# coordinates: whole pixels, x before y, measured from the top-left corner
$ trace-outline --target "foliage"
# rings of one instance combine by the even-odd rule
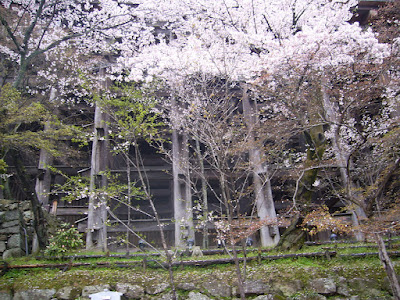
[[[353,230],[348,222],[340,218],[330,214],[329,209],[326,205],[322,205],[306,215],[303,220],[302,226],[304,227],[304,230],[308,231],[311,235],[315,235],[319,232],[328,230],[340,234],[348,234]]]
[[[82,234],[78,232],[76,228],[64,222],[59,230],[50,238],[49,243],[47,247],[44,252],[47,255],[52,256],[56,256],[63,255],[68,252],[72,250],[77,250],[83,246]]]
[[[362,223],[358,226],[353,225],[345,218],[339,216],[335,213],[330,213],[329,209],[326,205],[322,205],[313,210],[305,216],[301,225],[305,231],[312,235],[325,231],[330,231],[338,234],[342,234],[346,235],[356,231],[360,231],[373,238],[373,233],[378,233],[382,234],[399,232],[400,226],[400,213],[398,207],[399,203],[396,201],[383,211],[374,215],[367,219],[362,220]],[[346,209],[352,211],[351,207]]]
[[[1,148],[0,150],[3,155],[10,149],[14,148],[29,150],[30,148],[39,149],[44,149],[55,156],[61,156],[61,149],[65,149],[65,147],[60,147],[59,141],[75,136],[79,135],[80,131],[78,127],[66,124],[61,121],[53,114],[51,104],[42,102],[32,98],[31,96],[23,94],[9,84],[5,84],[0,91],[0,116],[0,140]]]
[[[110,129],[109,133],[110,139],[115,142],[114,153],[125,152],[129,152],[129,145],[136,147],[139,141],[144,141],[150,144],[163,141],[160,133],[165,124],[160,113],[157,108],[158,103],[156,99],[150,95],[150,90],[134,84],[119,84],[111,88],[111,95],[99,98],[98,104],[106,111],[111,120],[108,124]]]
[[[277,225],[277,220],[272,218],[268,219],[260,219],[256,218],[252,219],[247,219],[242,216],[240,216],[229,223],[227,220],[214,220],[214,224],[217,234],[217,238],[222,241],[229,241],[229,245],[235,244],[249,237],[254,234],[264,226],[272,226]]]
[[[113,199],[123,203],[128,204],[127,199],[127,192],[129,188],[132,197],[139,200],[144,198],[144,194],[140,187],[137,186],[137,182],[132,182],[128,185],[120,182],[118,174],[113,174],[109,171],[100,172],[99,175],[107,177],[108,185],[103,187],[97,187],[91,190],[90,187],[90,178],[78,175],[76,176],[69,176],[63,173],[59,170],[53,167],[49,166],[52,171],[64,177],[65,181],[63,184],[55,184],[51,193],[57,195],[61,195],[62,199],[71,203],[76,200],[87,198],[91,196],[101,198],[107,201]]]

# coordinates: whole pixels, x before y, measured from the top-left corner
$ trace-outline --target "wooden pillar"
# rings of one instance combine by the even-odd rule
[[[186,240],[190,238],[194,239],[193,217],[192,208],[191,189],[189,169],[189,160],[188,137],[186,133],[179,133],[178,131],[179,125],[173,124],[172,140],[172,158],[173,180],[173,194],[174,208],[175,230],[175,246],[181,248],[186,247]],[[177,103],[173,98],[172,105],[173,109],[172,112],[174,115],[171,119],[173,123],[176,119],[178,115],[177,110]]]
[[[48,166],[53,164],[53,156],[44,149],[40,149],[40,153],[37,178],[36,179],[35,190],[39,201],[46,210],[49,210],[49,193],[51,185],[51,172],[48,168]],[[50,128],[50,122],[46,122],[44,129],[45,131]]]
[[[38,167],[38,171],[36,180],[35,189],[38,199],[42,206],[48,210],[50,206],[49,201],[49,194],[51,186],[51,172],[48,167],[53,164],[53,156],[49,152],[44,149],[40,149],[40,154]],[[50,92],[50,96],[49,99],[51,103],[56,97],[56,91],[53,87]],[[44,130],[45,132],[51,129],[51,122],[47,121],[44,126]]]
[[[107,127],[108,116],[102,109],[99,103],[96,103],[95,109],[94,128],[94,134],[92,148],[90,180],[90,192],[88,208],[88,220],[86,242],[86,249],[91,249],[95,247],[94,240],[97,240],[97,247],[103,251],[107,251],[107,228],[106,224],[107,218],[107,199],[99,195],[95,192],[97,188],[105,187],[107,184],[107,177],[100,172],[107,170],[109,158],[108,125]],[[106,83],[102,87],[107,88]],[[105,73],[103,69],[101,73]]]
[[[250,146],[249,153],[249,160],[251,169],[252,169],[255,199],[258,217],[262,221],[267,221],[275,222],[277,218],[269,175],[267,165],[262,160],[263,155],[259,147],[256,142],[256,138],[253,130],[256,123],[256,119],[257,115],[255,107],[251,103],[247,92],[247,88],[243,86],[243,97],[242,99],[245,121],[249,129],[248,133]],[[260,227],[260,234],[261,244],[263,247],[276,245],[279,241],[280,237],[278,226],[273,224]]]
[[[189,238],[194,238],[193,222],[192,205],[190,185],[190,180],[188,164],[188,139],[186,134],[180,134],[174,129],[172,134],[173,160],[173,186],[174,208],[175,230],[175,247],[186,247],[186,240]]]

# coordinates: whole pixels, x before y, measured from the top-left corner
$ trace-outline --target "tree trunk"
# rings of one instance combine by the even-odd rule
[[[236,248],[233,235],[232,230],[228,230],[229,234],[230,243],[232,248],[232,252],[235,265],[237,279],[238,283],[239,293],[242,300],[245,300],[244,282],[240,266],[240,262],[238,257]],[[229,189],[226,185],[227,183],[227,179],[222,171],[220,177],[220,181],[222,196],[221,194],[225,207],[226,205],[228,224],[231,226],[233,223],[233,209]]]
[[[201,193],[202,201],[203,217],[204,221],[203,234],[203,241],[202,245],[203,249],[208,249],[209,245],[208,236],[208,204],[207,185],[205,172],[204,165],[203,157],[200,146],[200,142],[196,139],[196,149],[195,147],[196,154],[200,168],[201,184]]]
[[[395,300],[400,300],[400,285],[392,262],[386,250],[386,247],[384,242],[380,234],[375,232],[375,236],[378,247],[379,253],[379,257],[385,270],[392,290],[393,294]]]
[[[20,61],[20,66],[16,77],[15,78],[13,85],[15,88],[20,90],[23,89],[22,85],[24,81],[27,70],[28,64],[30,63],[26,58],[26,54],[21,54]]]
[[[351,179],[349,172],[350,161],[350,154],[342,147],[340,139],[340,133],[342,120],[335,103],[332,102],[326,90],[327,89],[326,85],[327,85],[326,79],[323,79],[323,105],[325,112],[325,117],[330,123],[333,133],[332,144],[335,154],[336,161],[339,167],[343,186],[345,190],[347,198],[347,204],[355,207],[352,211],[352,221],[355,228],[359,227],[359,222],[366,217],[363,200],[357,192],[355,192],[356,189],[354,183]],[[358,241],[364,241],[364,235],[360,230],[355,231],[355,236]]]
[[[297,214],[295,218],[292,222],[290,226],[286,229],[276,247],[282,251],[286,251],[290,250],[292,251],[296,251],[302,248],[305,242],[305,233],[300,226],[303,220],[300,216],[300,214]]]
[[[127,153],[125,153],[126,157],[125,157],[127,169],[126,171],[127,175],[127,185],[128,183],[127,199],[128,205],[127,210],[128,208],[127,215],[127,221],[126,240],[126,251],[127,255],[129,254],[129,250],[130,244],[129,240],[130,238],[129,231],[131,220],[131,207],[130,209],[131,203],[131,166],[130,161],[128,156],[127,158],[129,151],[129,146],[128,149]]]
[[[280,238],[279,229],[275,223],[277,219],[277,217],[272,192],[267,166],[263,163],[261,151],[257,145],[254,133],[256,121],[255,120],[256,110],[251,104],[247,92],[247,88],[244,86],[242,102],[243,100],[243,109],[246,122],[249,129],[248,134],[251,147],[249,150],[249,160],[253,175],[255,200],[258,216],[261,221],[268,220],[273,224],[261,227],[260,232],[261,244],[263,247],[274,246],[278,243]]]

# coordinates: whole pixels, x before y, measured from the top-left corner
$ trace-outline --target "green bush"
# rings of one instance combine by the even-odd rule
[[[55,256],[59,256],[63,255],[67,252],[77,249],[83,246],[82,234],[78,232],[76,228],[64,222],[59,230],[51,237],[49,241],[49,245],[47,246],[45,251],[44,251],[46,255]]]

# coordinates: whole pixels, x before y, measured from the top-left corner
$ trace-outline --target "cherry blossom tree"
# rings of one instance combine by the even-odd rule
[[[229,1],[197,2],[176,0],[154,4],[149,1],[140,5],[141,9],[148,10],[150,19],[158,20],[161,28],[168,33],[161,36],[152,44],[142,49],[138,55],[128,50],[122,52],[118,67],[128,70],[127,80],[143,80],[150,81],[156,78],[163,78],[172,90],[185,89],[185,79],[194,74],[206,74],[227,79],[232,82],[240,82],[255,83],[261,74],[279,74],[283,79],[295,76],[284,74],[283,68],[289,65],[297,71],[297,76],[306,71],[319,72],[322,79],[324,70],[332,69],[339,65],[350,65],[354,57],[354,50],[359,48],[358,52],[367,51],[366,59],[380,61],[385,55],[385,47],[380,45],[371,31],[363,31],[358,25],[347,23],[351,16],[351,8],[356,5],[357,1],[348,1],[344,3],[340,1],[271,1],[267,3],[263,1]],[[292,101],[298,99],[302,96],[299,91]],[[278,82],[271,80],[271,88]]]
[[[394,230],[398,225],[393,216],[398,214],[394,208],[397,203],[388,190],[398,168],[398,157],[391,149],[396,149],[388,144],[397,133],[399,124],[397,103],[398,95],[393,91],[398,84],[398,75],[393,71],[398,60],[398,46],[395,38],[385,40],[386,31],[381,29],[380,40],[391,44],[380,44],[374,32],[370,29],[364,30],[349,24],[347,29],[354,28],[345,35],[336,37],[334,44],[342,53],[335,52],[335,48],[324,54],[324,44],[320,42],[311,52],[298,56],[302,50],[296,50],[295,55],[288,57],[284,64],[277,64],[277,68],[265,75],[273,77],[269,80],[269,93],[277,92],[280,97],[285,100],[281,109],[290,118],[298,118],[293,110],[294,107],[304,107],[306,116],[300,123],[313,127],[324,125],[321,135],[327,141],[319,158],[311,168],[324,170],[328,168],[330,172],[325,178],[326,188],[332,192],[331,197],[336,197],[345,204],[353,216],[353,231],[358,238],[363,238],[363,234],[374,232],[379,247],[380,257],[392,286],[394,294],[398,297],[398,283],[381,236],[387,230]],[[396,17],[386,15],[384,23],[395,24]],[[339,173],[339,180],[335,181],[331,172],[336,169]],[[302,174],[310,169],[309,165],[304,164]],[[302,43],[298,43],[296,49],[301,49]],[[393,8],[391,3],[386,12]],[[296,100],[293,105],[289,100]],[[313,147],[318,151],[318,144]],[[309,46],[313,43],[303,43]],[[316,182],[316,176],[311,183]],[[385,192],[388,197],[382,197]],[[369,224],[365,230],[365,224]]]
[[[32,1],[17,1],[10,0],[2,2],[0,13],[0,20],[6,37],[2,39],[1,52],[16,64],[14,80],[14,86],[20,88],[26,85],[26,77],[28,70],[38,76],[56,76],[55,67],[57,60],[62,60],[67,50],[73,49],[75,56],[86,55],[90,53],[100,55],[113,55],[113,47],[119,39],[123,36],[123,32],[131,38],[135,38],[139,29],[143,27],[143,17],[133,12],[137,6],[128,2],[100,1],[95,3],[87,1],[54,1],[50,0]],[[52,60],[48,69],[39,69],[44,66],[39,63],[43,60]],[[86,63],[81,61],[82,65]]]

